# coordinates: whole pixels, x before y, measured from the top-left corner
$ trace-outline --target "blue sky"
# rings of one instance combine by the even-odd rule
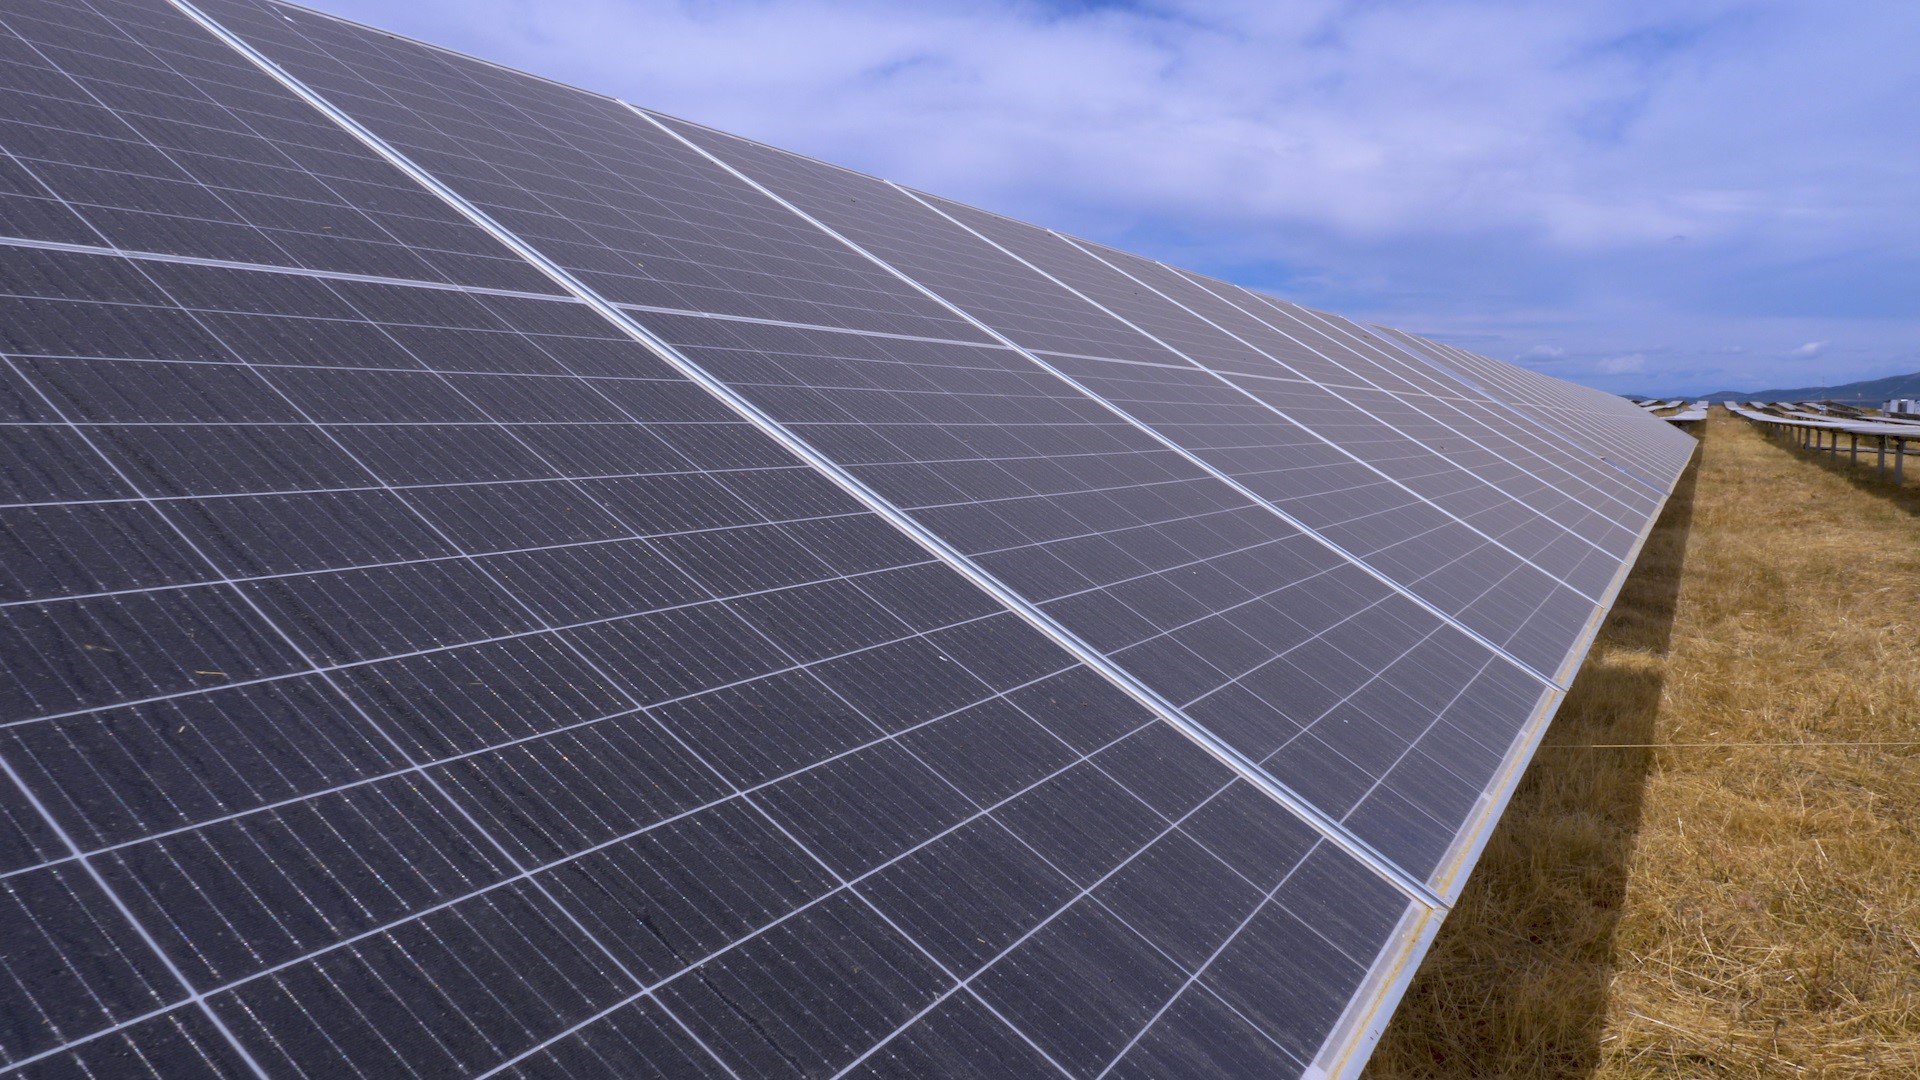
[[[1907,0],[1453,2],[1417,0],[1252,0],[1085,3],[823,0],[316,0],[325,9],[1362,318],[1432,333],[1469,348],[1608,389],[1683,392],[1846,381],[1920,369],[1920,7]]]

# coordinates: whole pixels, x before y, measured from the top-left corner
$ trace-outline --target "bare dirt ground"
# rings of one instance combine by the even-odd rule
[[[1674,495],[1493,840],[1378,1049],[1369,1078],[1920,1077],[1920,484],[1897,490],[1862,463],[1788,447],[1715,408],[1693,467]]]

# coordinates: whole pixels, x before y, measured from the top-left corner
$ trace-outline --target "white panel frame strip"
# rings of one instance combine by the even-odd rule
[[[120,248],[107,245],[0,236],[0,248],[20,248],[119,258],[138,261],[178,264],[219,269],[231,269],[357,283],[400,286],[466,294],[573,304],[580,302],[575,296],[559,293],[545,293],[408,278],[319,269],[279,264],[271,264]]]
[[[308,105],[322,113],[383,158],[517,254],[633,340],[642,345],[885,520],[1184,735],[1416,903],[1434,910],[1445,907],[1431,890],[1222,741],[972,561],[734,391],[467,200],[216,21],[199,11],[189,0],[167,0],[172,6],[230,47]],[[642,111],[626,106],[649,123],[659,124]]]

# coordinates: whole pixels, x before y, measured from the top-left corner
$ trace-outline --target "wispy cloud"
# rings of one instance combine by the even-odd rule
[[[1543,5],[1516,0],[1397,3],[1152,0],[1142,3],[763,0],[319,0],[323,7],[1009,212],[1368,317],[1397,322],[1610,386],[1792,381],[1798,342],[1828,342],[1822,369],[1866,374],[1920,366],[1920,216],[1911,212],[1920,177],[1920,66],[1863,60],[1920,54],[1920,20],[1896,0],[1705,0],[1680,7],[1648,0]],[[1651,358],[1643,372],[1608,371],[1611,359],[1638,353]]]

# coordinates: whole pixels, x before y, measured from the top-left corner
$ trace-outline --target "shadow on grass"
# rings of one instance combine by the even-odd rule
[[[1857,458],[1851,456],[1846,444],[1836,453],[1824,448],[1817,450],[1800,446],[1797,442],[1775,436],[1767,439],[1769,443],[1844,479],[1857,489],[1888,501],[1911,514],[1920,515],[1920,441],[1908,441],[1904,465],[1905,483],[1896,486],[1893,478],[1895,456],[1890,442],[1886,455],[1886,470],[1884,476],[1879,472],[1877,446],[1862,441]]]
[[[1614,956],[1613,934],[1624,900],[1652,750],[1593,748],[1593,744],[1651,743],[1687,548],[1699,457],[1677,485],[1489,845],[1379,1045],[1366,1075],[1371,1078],[1586,1077],[1596,1069]]]

